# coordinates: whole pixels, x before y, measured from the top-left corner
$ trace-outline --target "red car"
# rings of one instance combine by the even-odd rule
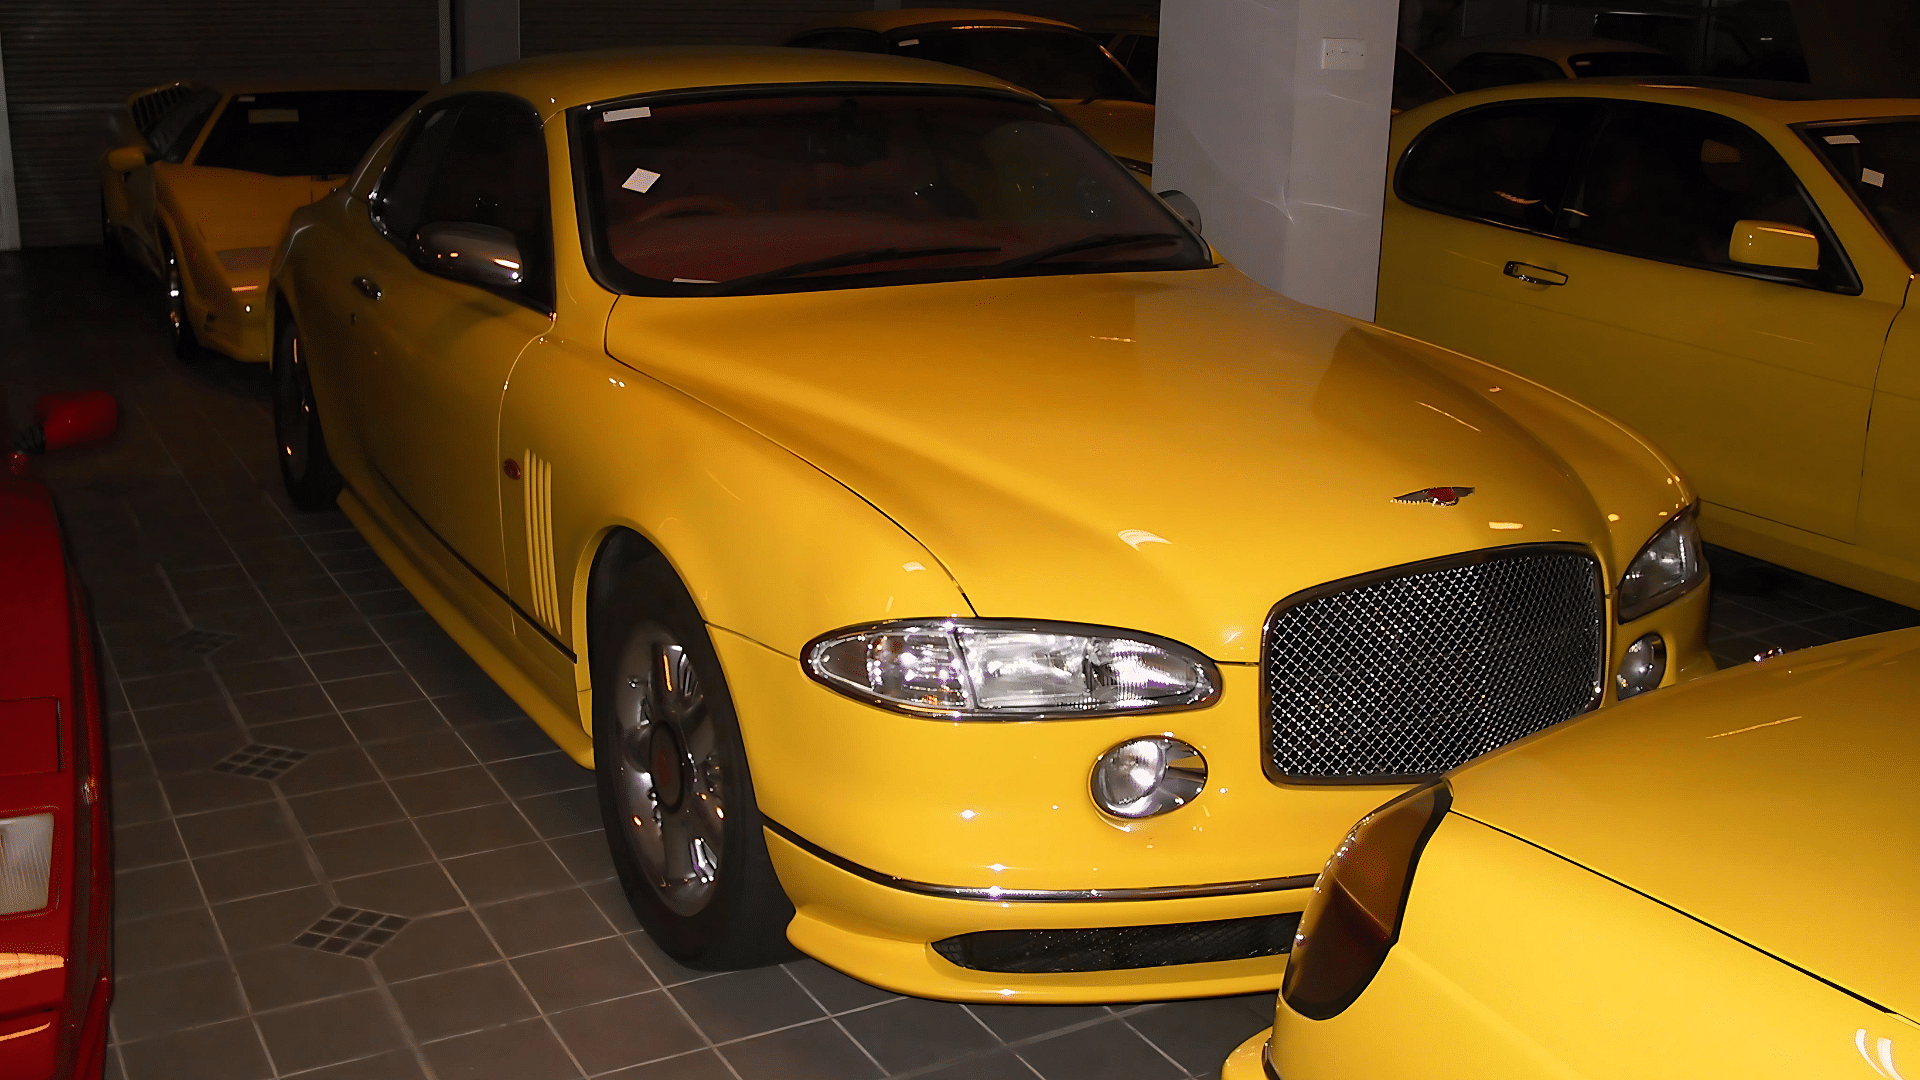
[[[68,560],[48,489],[30,480],[0,478],[0,1080],[96,1077],[102,1075],[111,989],[110,944],[112,868],[106,807],[105,744],[91,630],[78,580]],[[100,410],[80,395],[63,395],[41,409],[35,426],[15,447],[16,472],[22,453],[70,443],[74,408]],[[112,401],[106,398],[107,431],[111,431]]]

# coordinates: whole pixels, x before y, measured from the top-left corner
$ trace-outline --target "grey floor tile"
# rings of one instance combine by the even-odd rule
[[[336,905],[320,887],[309,887],[213,906],[213,914],[230,951],[237,954],[288,944]]]
[[[461,736],[479,760],[490,762],[545,753],[553,748],[552,740],[531,721],[515,719],[504,721],[470,725],[460,728]]]
[[[429,701],[405,701],[400,703],[344,712],[342,717],[358,738],[367,743],[410,736],[452,731],[451,727]]]
[[[429,1044],[423,1049],[440,1080],[575,1080],[582,1075],[551,1030],[541,1020],[530,1020]]]
[[[594,782],[593,772],[581,767],[563,753],[557,752],[491,762],[487,767],[510,796],[518,799],[578,788],[590,788]]]
[[[115,974],[123,977],[222,958],[225,950],[211,913],[206,907],[196,907],[143,919],[117,920],[114,937]]]
[[[573,878],[544,844],[528,844],[445,860],[444,865],[470,903],[479,904],[500,901],[536,893],[574,887]]]
[[[403,778],[392,782],[393,791],[407,811],[415,816],[439,813],[505,801],[505,795],[484,768],[476,766]]]
[[[603,938],[615,938],[616,932],[589,897],[580,889],[574,888],[529,896],[474,908],[476,913],[505,953],[510,957]]]
[[[401,667],[392,650],[383,645],[349,649],[314,655],[307,660],[317,679],[323,682],[401,671]]]
[[[117,873],[115,879],[115,909],[118,917],[131,919],[173,911],[198,908],[204,905],[197,880],[189,863],[170,863]]]
[[[159,741],[150,738],[147,745],[150,757],[157,774],[164,777],[206,770],[251,740],[235,726],[228,725],[226,730]]]
[[[534,1017],[539,1013],[512,969],[505,963],[499,962],[482,966],[463,968],[391,985],[390,989],[410,1030],[420,1041],[432,1041]]]
[[[315,837],[309,842],[323,869],[331,877],[337,879],[431,862],[433,857],[410,821],[397,821]]]
[[[383,782],[289,798],[289,804],[302,830],[310,836],[405,819],[407,814],[388,786]]]
[[[461,739],[450,729],[403,736],[387,741],[368,744],[366,749],[379,771],[390,779],[475,765],[477,761]]]
[[[218,700],[223,688],[212,672],[202,669],[125,681],[121,685],[130,706],[136,710],[167,705]]]
[[[368,991],[255,1014],[255,1018],[275,1065],[282,1074],[316,1068],[405,1047],[405,1038],[380,993]]]
[[[187,857],[172,821],[161,820],[152,822],[137,823],[114,829],[113,838],[113,854],[116,869],[125,870],[182,861]]]
[[[881,1070],[831,1020],[821,1020],[798,1027],[775,1032],[721,1047],[720,1052],[731,1064],[742,1080],[859,1080],[881,1076]]]
[[[533,842],[538,838],[518,809],[510,803],[496,803],[436,815],[414,818],[415,822],[429,845],[439,857],[448,858]]]
[[[242,954],[235,959],[235,964],[250,1007],[257,1012],[373,988],[376,981],[367,961],[295,945],[287,944]]]
[[[233,700],[241,718],[248,724],[260,724],[334,713],[334,706],[318,685],[296,685],[279,689],[236,695]]]
[[[591,1075],[686,1052],[704,1046],[703,1040],[664,991],[657,990],[557,1013],[549,1017],[550,1023],[585,1071]]]
[[[602,1080],[736,1080],[735,1074],[714,1050],[703,1049],[671,1058],[601,1074]],[[1026,1080],[1032,1080],[1030,1073]]]
[[[248,726],[248,731],[253,742],[310,751],[328,750],[351,745],[357,740],[340,718],[329,715]]]
[[[413,918],[449,911],[464,905],[463,899],[438,864],[426,864],[376,873],[337,882],[334,888],[342,904]]]
[[[290,657],[236,664],[215,662],[216,675],[229,693],[237,696],[315,683],[316,679],[305,661],[297,657]]]
[[[389,981],[398,981],[498,961],[502,956],[473,914],[463,909],[413,921],[374,956],[373,963]]]
[[[113,824],[120,826],[164,819],[168,812],[161,788],[157,780],[123,779],[117,776],[113,779],[109,808]]]
[[[209,901],[218,904],[268,893],[280,892],[312,885],[315,879],[303,847],[293,842],[231,852],[196,859],[193,864]]]
[[[1076,1025],[1105,1021],[1113,1015],[1105,1006],[986,1005],[969,1004],[968,1008],[1004,1041],[1011,1043],[1035,1037]]]
[[[272,801],[274,797],[272,787],[266,781],[225,773],[203,772],[162,778],[161,786],[173,813],[182,815]]]
[[[1115,1018],[1104,1023],[1071,1031],[1036,1042],[1022,1044],[1018,1049],[1020,1056],[1037,1070],[1045,1080],[1082,1080],[1089,1077],[1099,1077],[1103,1080],[1177,1080],[1185,1071],[1176,1066],[1130,1028]]]
[[[542,1011],[555,1012],[651,990],[659,985],[645,965],[633,953],[624,938],[615,937],[514,957],[512,965]]]
[[[516,803],[541,837],[551,838],[601,830],[602,824],[597,796],[593,788],[583,788],[520,799]]]
[[[350,1061],[299,1074],[299,1080],[426,1080],[426,1074],[414,1052],[410,1050],[395,1050],[365,1058]]]
[[[1244,998],[1206,999],[1171,1003],[1127,1017],[1127,1023],[1191,1073],[1216,1068],[1235,1047],[1257,1032],[1271,1025],[1273,1018],[1273,995],[1249,995],[1252,999],[1265,1002],[1264,1016],[1256,1012]]]
[[[137,710],[135,716],[141,732],[150,742],[205,734],[237,732],[235,717],[221,701],[179,704]]]
[[[578,882],[586,884],[613,879],[616,874],[605,835],[597,831],[576,834],[547,841],[549,847]]]
[[[197,857],[291,842],[295,837],[280,807],[274,803],[263,803],[185,816],[175,819],[188,851]]]
[[[291,796],[357,786],[382,779],[363,750],[355,744],[314,752],[275,781],[281,790]]]
[[[128,1080],[267,1080],[275,1075],[252,1022],[239,1020],[124,1043],[119,1047]]]
[[[803,959],[783,965],[830,1014],[877,1004],[900,996],[852,978],[815,960]]]
[[[144,974],[116,978],[112,1020],[120,1038],[132,1041],[240,1017],[247,1011],[232,965],[224,958]]]
[[[424,696],[410,675],[398,669],[377,674],[363,675],[323,683],[323,687],[337,708],[343,711],[363,709],[415,700],[422,700]]]
[[[916,1080],[1038,1080],[1037,1074],[1012,1050],[1003,1050],[998,1052],[970,1057],[948,1066],[926,1073],[916,1074]]]
[[[287,634],[302,654],[310,655],[345,649],[380,644],[380,639],[366,623],[357,620],[353,621],[287,628]]]
[[[904,998],[878,1006],[846,1014],[839,1019],[844,1029],[891,1074],[924,1067],[1000,1046],[1002,1042],[959,1004]]]
[[[701,1030],[715,1043],[729,1042],[822,1017],[824,1011],[784,969],[776,966],[721,974],[674,988],[674,995]]]

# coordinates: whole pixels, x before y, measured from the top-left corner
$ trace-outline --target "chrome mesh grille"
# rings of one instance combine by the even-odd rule
[[[1597,561],[1582,550],[1552,545],[1529,545],[1395,568],[1391,577],[1370,576],[1311,590],[1280,604],[1269,620],[1264,655],[1266,768],[1277,781],[1348,782],[1401,780],[1436,774],[1499,746],[1591,709],[1598,702],[1605,640],[1603,590]]]

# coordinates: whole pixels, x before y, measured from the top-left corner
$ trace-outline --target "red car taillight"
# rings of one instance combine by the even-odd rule
[[[1451,804],[1450,788],[1442,781],[1405,794],[1367,815],[1351,830],[1321,872],[1301,922],[1284,977],[1282,995],[1290,1009],[1311,1019],[1328,1019],[1346,1009],[1367,986],[1398,937],[1402,915],[1419,856]]]

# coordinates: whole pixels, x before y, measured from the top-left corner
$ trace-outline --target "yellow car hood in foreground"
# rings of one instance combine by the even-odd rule
[[[946,565],[978,615],[1103,623],[1174,637],[1224,662],[1258,662],[1262,622],[1276,601],[1310,585],[1436,556],[1510,544],[1561,541],[1594,545],[1614,581],[1619,567],[1689,497],[1661,459],[1620,428],[1505,373],[1273,294],[1228,268],[1179,272],[1032,277],[727,298],[620,298],[608,322],[608,352],[782,444],[892,517]],[[1394,502],[1395,497],[1441,485],[1476,489],[1455,507]]]
[[[1466,766],[1454,778],[1455,810],[1594,870],[1881,1006],[1920,1020],[1920,813],[1913,802],[1920,789],[1920,631],[1903,631],[1820,647],[1693,681],[1562,726]],[[1648,957],[1648,978],[1658,978],[1658,957]]]

